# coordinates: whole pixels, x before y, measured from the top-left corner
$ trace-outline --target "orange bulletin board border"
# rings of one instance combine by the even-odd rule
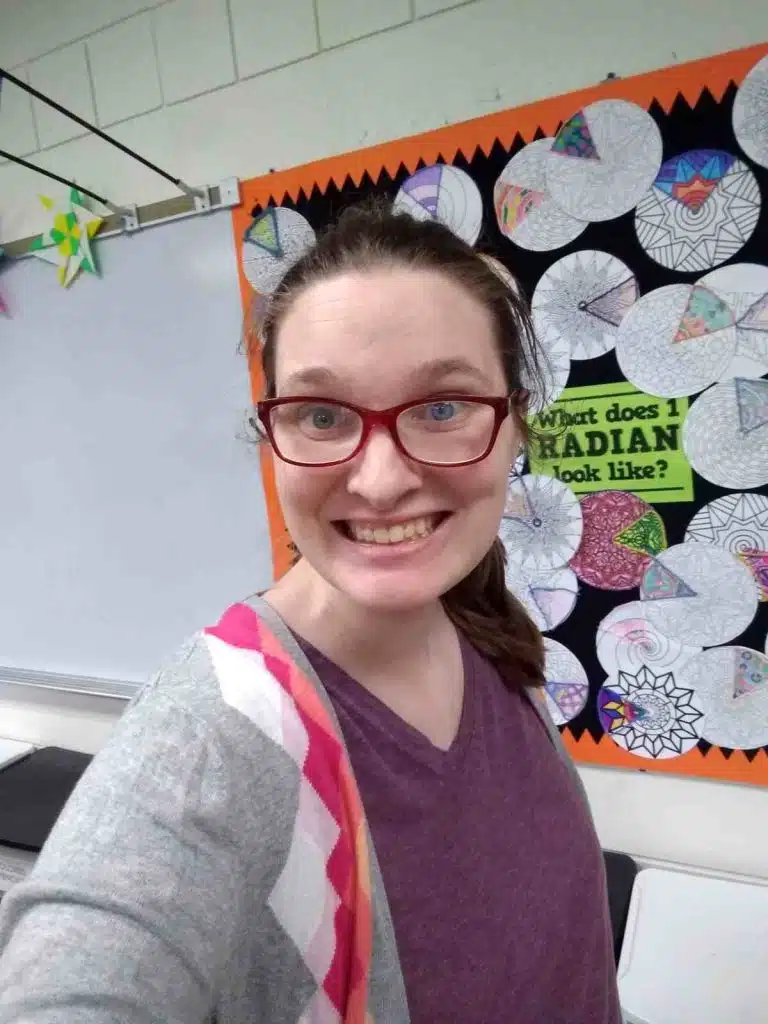
[[[254,293],[245,276],[239,256],[242,239],[252,220],[252,208],[299,201],[302,191],[306,196],[316,188],[323,192],[333,183],[340,188],[349,180],[357,187],[366,173],[374,182],[384,170],[394,177],[403,165],[412,174],[420,163],[453,162],[460,152],[469,159],[479,148],[487,155],[497,140],[507,149],[519,138],[526,144],[540,132],[551,137],[574,111],[600,99],[626,99],[647,109],[654,101],[667,113],[680,95],[693,107],[706,89],[718,103],[731,83],[739,85],[754,65],[768,53],[768,42],[753,46],[624,79],[611,79],[598,85],[438,129],[261,176],[241,183],[242,203],[231,212],[241,294],[246,322],[250,319]],[[740,750],[727,755],[715,746],[705,753],[697,748],[670,760],[637,758],[604,737],[596,741],[586,729],[578,739],[566,726],[562,736],[574,760],[596,766],[615,767],[768,786],[768,753],[760,751],[751,760]],[[276,578],[290,566],[294,554],[282,519],[270,453],[262,448],[261,467]],[[257,359],[250,366],[252,397],[257,400],[263,383]]]

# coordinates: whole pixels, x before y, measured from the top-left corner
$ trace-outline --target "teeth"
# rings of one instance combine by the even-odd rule
[[[349,529],[354,539],[359,542],[381,544],[396,544],[405,541],[428,536],[434,530],[434,521],[433,517],[421,518],[405,523],[398,524],[389,528],[380,526],[374,527],[349,523]]]

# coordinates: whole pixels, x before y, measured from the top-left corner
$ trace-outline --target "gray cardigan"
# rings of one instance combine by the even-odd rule
[[[0,907],[0,1024],[202,1024],[309,1023],[302,1013],[316,985],[290,937],[282,930],[267,903],[289,850],[298,797],[298,770],[287,754],[224,698],[202,634],[196,634],[130,704],[103,750],[96,756],[59,819],[30,876],[12,890]],[[371,870],[374,920],[370,1004],[376,1024],[406,1024],[409,1016],[390,913],[374,851]],[[333,721],[338,724],[323,686],[282,620],[261,598],[248,601],[316,688]],[[531,699],[586,800],[582,784],[541,701]]]

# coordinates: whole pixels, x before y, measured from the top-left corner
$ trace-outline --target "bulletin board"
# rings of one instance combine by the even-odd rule
[[[232,216],[245,316],[274,288],[292,259],[347,205],[375,193],[418,216],[439,218],[515,275],[530,301],[548,385],[548,403],[532,411],[535,434],[524,463],[512,472],[500,534],[509,555],[507,581],[543,631],[547,650],[545,698],[577,762],[768,785],[768,116],[768,43],[596,87],[245,182],[243,204]],[[282,575],[295,556],[276,498],[270,453],[263,450],[261,466],[269,518],[274,572]],[[261,391],[260,367],[250,367],[254,400]]]

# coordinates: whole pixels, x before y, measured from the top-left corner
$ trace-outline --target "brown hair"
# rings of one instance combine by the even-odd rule
[[[418,221],[406,213],[395,213],[380,204],[349,207],[332,227],[288,270],[266,308],[258,328],[245,332],[249,358],[260,353],[267,398],[275,396],[275,350],[280,323],[299,294],[316,282],[348,271],[364,271],[394,266],[433,270],[445,275],[480,301],[491,315],[509,393],[524,386],[533,391],[541,376],[537,370],[533,329],[525,299],[512,282],[506,280],[488,260],[437,221]],[[506,551],[498,537],[486,555],[468,575],[441,598],[451,620],[479,651],[491,659],[510,688],[542,685],[544,652],[541,635],[518,599],[507,590],[505,582]],[[512,403],[512,414],[518,431],[527,441],[526,407],[519,402]]]

